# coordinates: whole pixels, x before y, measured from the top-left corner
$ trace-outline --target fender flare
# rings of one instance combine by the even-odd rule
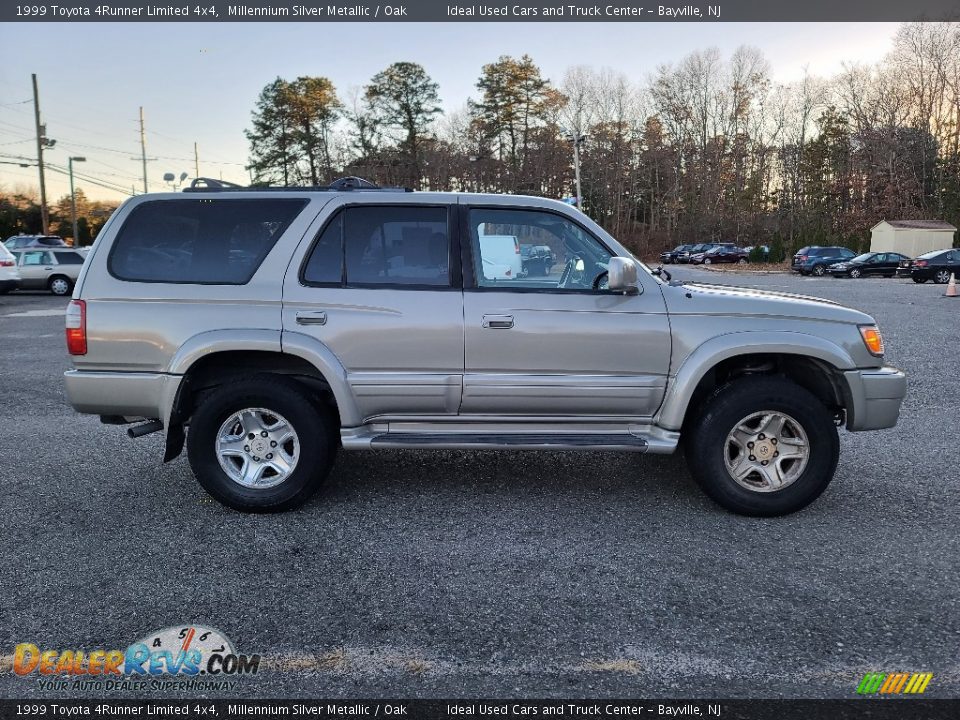
[[[757,354],[790,354],[820,360],[840,371],[852,369],[856,367],[853,359],[842,347],[821,337],[804,333],[784,331],[754,331],[744,330],[714,337],[703,343],[687,356],[675,374],[669,378],[665,400],[655,418],[657,426],[672,430],[679,430],[683,424],[688,407],[695,390],[705,375],[719,363],[732,357]]]
[[[302,358],[315,367],[327,381],[337,403],[341,418],[341,424],[345,426],[360,424],[359,412],[347,379],[346,370],[332,351],[319,341],[309,336],[294,332],[263,329],[223,329],[204,332],[193,336],[182,345],[170,362],[167,372],[170,379],[165,388],[162,407],[164,427],[168,427],[178,392],[182,384],[182,378],[198,360],[216,353],[231,351],[260,351],[282,353]]]

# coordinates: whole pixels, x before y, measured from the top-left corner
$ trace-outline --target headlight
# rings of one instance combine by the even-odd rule
[[[880,332],[876,325],[862,325],[858,327],[865,345],[870,353],[878,358],[884,356],[884,343]]]

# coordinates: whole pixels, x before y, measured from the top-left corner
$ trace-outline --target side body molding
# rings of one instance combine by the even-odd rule
[[[856,368],[854,361],[842,347],[821,337],[804,333],[784,331],[740,331],[713,337],[700,345],[684,359],[675,374],[668,379],[668,387],[664,403],[655,418],[655,424],[666,429],[677,430],[681,428],[689,403],[698,384],[710,369],[720,362],[734,356],[770,353],[804,356],[820,360],[841,371]]]

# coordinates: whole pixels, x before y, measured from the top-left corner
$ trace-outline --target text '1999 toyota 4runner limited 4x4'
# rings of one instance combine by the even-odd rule
[[[75,409],[114,424],[139,423],[127,431],[134,437],[161,430],[166,436],[165,462],[179,456],[186,441],[192,471],[211,496],[239,511],[277,511],[303,505],[328,475],[338,450],[414,449],[599,450],[672,453],[682,438],[691,473],[708,495],[727,510],[759,517],[801,510],[821,494],[835,473],[839,454],[838,425],[857,431],[894,427],[907,386],[903,372],[883,365],[882,337],[872,317],[839,304],[803,296],[693,283],[664,282],[586,215],[558,201],[532,197],[384,190],[354,177],[321,188],[242,188],[201,180],[182,193],[140,195],[123,203],[103,229],[80,276],[66,315],[66,340],[76,368],[66,373],[66,390]],[[521,247],[549,247],[555,263],[541,274],[522,271]]]

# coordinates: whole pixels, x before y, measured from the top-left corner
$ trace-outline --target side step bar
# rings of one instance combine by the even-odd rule
[[[501,434],[439,433],[385,433],[371,438],[370,445],[372,449],[399,448],[427,448],[432,447],[458,449],[561,449],[595,449],[624,450],[644,452],[647,448],[647,442],[642,438],[627,434],[561,434],[505,433]]]
[[[391,432],[383,425],[372,427],[346,428],[341,431],[341,438],[344,449],[376,450],[381,449],[479,449],[502,450],[564,450],[672,453],[676,448],[680,433],[654,428],[645,433],[623,432],[572,432],[568,431],[546,432],[525,432],[521,431],[499,432],[456,431],[447,429],[433,430],[396,429]]]

